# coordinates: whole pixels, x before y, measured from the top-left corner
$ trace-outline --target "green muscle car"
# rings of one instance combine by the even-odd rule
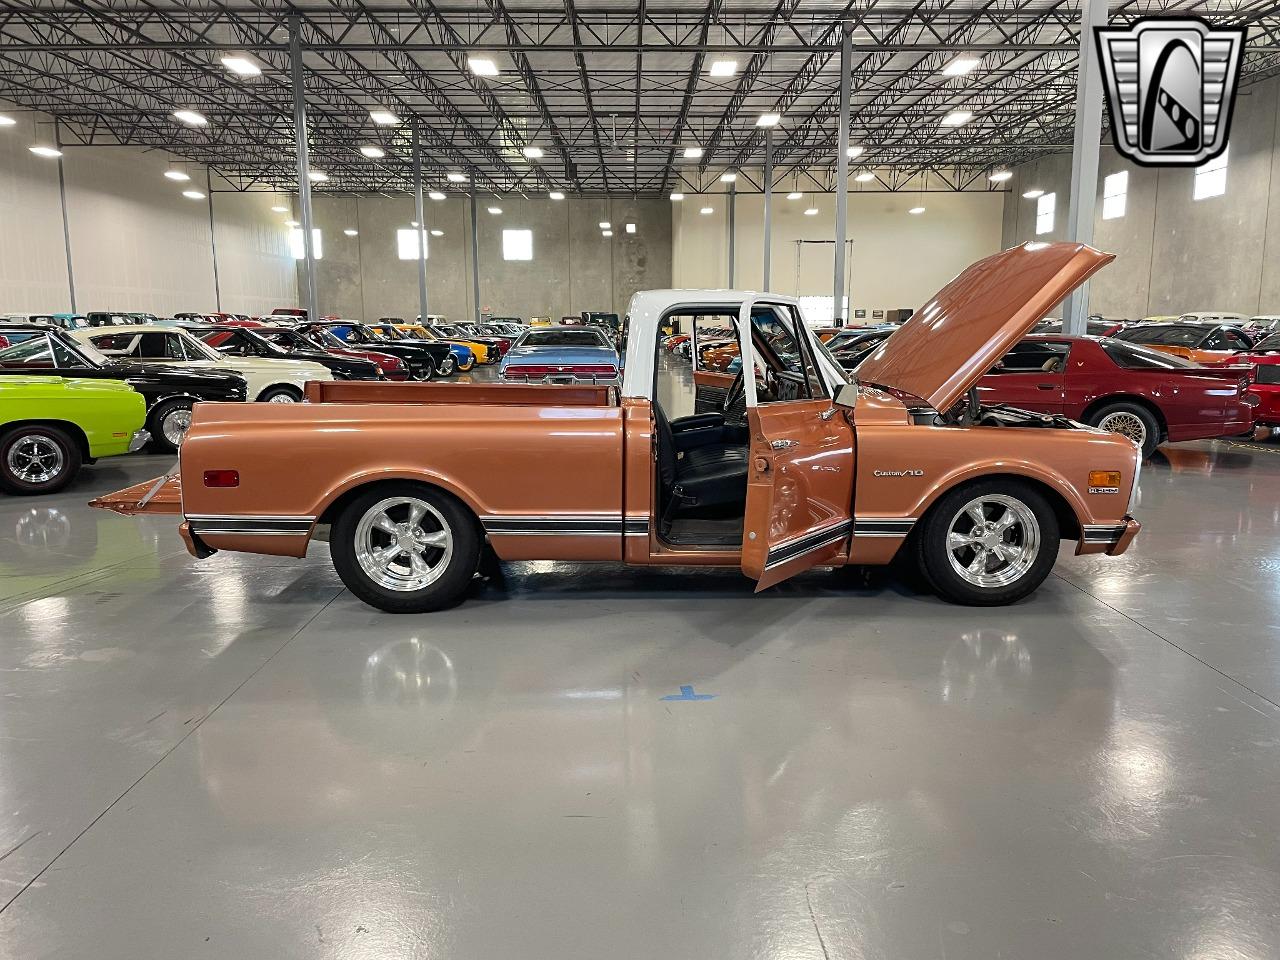
[[[13,494],[26,495],[57,492],[70,483],[83,463],[138,450],[150,437],[142,428],[145,418],[145,399],[123,381],[34,376],[7,376],[0,379],[0,490]]]

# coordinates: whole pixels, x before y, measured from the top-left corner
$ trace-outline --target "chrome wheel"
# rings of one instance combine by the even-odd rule
[[[433,583],[443,575],[453,555],[454,543],[452,531],[442,514],[431,504],[415,497],[395,497],[381,500],[366,511],[356,526],[354,543],[357,562],[365,574],[376,583],[388,589],[401,592],[417,591]]]
[[[6,459],[8,469],[13,477],[27,484],[44,484],[57,477],[65,468],[65,459],[61,446],[51,437],[41,434],[29,434],[22,437],[9,448]]]
[[[1022,501],[1004,494],[990,494],[973,499],[955,514],[948,528],[947,553],[952,569],[966,582],[981,588],[995,588],[1010,584],[1021,578],[1034,565],[1041,548],[1040,526],[1033,511]]]
[[[166,414],[162,420],[160,426],[161,433],[165,441],[174,447],[178,447],[182,442],[190,428],[192,416],[192,409],[185,407],[179,407]]]
[[[1106,415],[1100,419],[1097,425],[1100,429],[1122,435],[1137,444],[1141,449],[1145,449],[1147,438],[1147,427],[1141,418],[1135,414],[1126,410],[1117,410]]]
[[[456,359],[451,355],[440,364],[439,372],[441,376],[449,376],[454,372],[456,364]]]
[[[272,403],[294,403],[298,402],[297,398],[291,393],[287,391],[280,391],[270,396],[267,402]]]

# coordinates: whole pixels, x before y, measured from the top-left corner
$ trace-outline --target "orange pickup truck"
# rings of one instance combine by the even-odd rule
[[[634,564],[737,566],[762,589],[812,567],[886,564],[907,549],[940,595],[953,602],[988,605],[1012,602],[1032,592],[1047,576],[1065,539],[1080,553],[1123,553],[1139,529],[1130,514],[1141,464],[1133,442],[1056,416],[981,405],[974,387],[980,377],[1058,301],[1113,258],[1078,243],[1030,243],[989,257],[961,273],[863,362],[855,380],[832,359],[792,298],[733,291],[654,291],[638,293],[630,303],[626,369],[619,387],[337,382],[312,383],[304,404],[199,404],[181,452],[179,475],[106,495],[93,503],[123,513],[180,513],[182,537],[197,558],[225,550],[302,557],[314,539],[328,539],[336,571],[355,595],[386,612],[422,612],[456,602],[476,573],[485,548],[505,560],[623,561]],[[729,381],[721,410],[671,419],[654,393],[659,331],[665,323],[709,313],[733,317],[744,369]]]

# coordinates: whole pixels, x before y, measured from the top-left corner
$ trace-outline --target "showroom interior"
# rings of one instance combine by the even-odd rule
[[[1274,2],[1166,0],[669,0],[0,0],[0,958],[371,957],[1079,958],[1263,960],[1280,954],[1280,9]]]

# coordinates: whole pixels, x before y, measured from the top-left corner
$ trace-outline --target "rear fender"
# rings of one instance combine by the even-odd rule
[[[310,513],[321,523],[331,523],[336,517],[336,508],[349,495],[370,484],[391,481],[407,481],[425,483],[439,488],[456,497],[478,518],[484,511],[473,491],[454,479],[435,472],[402,467],[363,472],[349,476],[331,488]]]

